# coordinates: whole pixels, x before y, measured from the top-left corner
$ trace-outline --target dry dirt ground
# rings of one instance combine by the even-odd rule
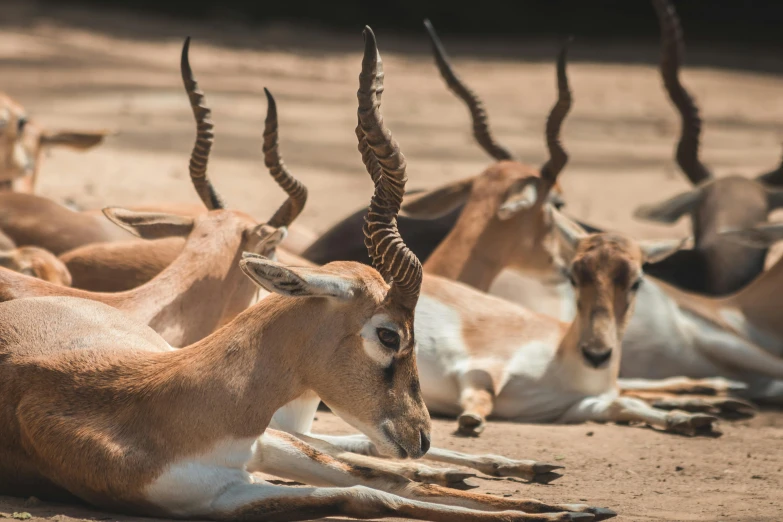
[[[321,232],[344,213],[367,204],[372,188],[355,148],[356,87],[362,41],[360,34],[333,34],[281,26],[251,30],[238,23],[190,24],[135,16],[60,9],[43,15],[34,2],[9,1],[0,28],[0,86],[24,103],[33,117],[50,127],[111,128],[120,132],[88,155],[58,150],[48,155],[39,182],[40,193],[88,207],[163,202],[197,202],[187,179],[187,159],[195,130],[177,70],[182,36],[192,34],[191,63],[214,111],[216,142],[210,166],[213,180],[230,204],[263,219],[283,198],[264,171],[260,145],[265,103],[261,87],[268,86],[278,99],[283,152],[290,169],[309,186],[311,197],[299,222]],[[451,420],[435,421],[435,443],[450,448],[559,462],[567,466],[565,477],[549,486],[479,479],[480,491],[562,501],[584,501],[617,509],[621,520],[783,520],[783,414],[767,411],[754,420],[723,425],[725,435],[718,439],[687,439],[640,428],[590,425],[559,427],[492,423],[479,440],[453,437]],[[576,102],[562,137],[572,159],[561,178],[570,212],[590,222],[644,238],[685,234],[685,222],[668,229],[632,220],[634,206],[666,197],[688,187],[671,160],[677,123],[654,68],[656,45],[594,44],[575,42],[569,71]],[[724,49],[688,49],[691,62],[728,66],[690,66],[683,76],[698,98],[705,119],[704,158],[719,176],[735,172],[751,175],[773,167],[780,158],[783,115],[783,62],[778,56],[728,47]],[[409,161],[410,187],[430,187],[479,172],[490,161],[472,141],[466,110],[442,86],[422,37],[405,38],[378,32],[387,75],[384,114]],[[527,161],[538,165],[546,158],[542,132],[545,116],[554,99],[554,42],[458,41],[443,35],[461,75],[485,98],[497,136]],[[63,520],[76,518],[129,520],[72,507],[0,498],[0,513],[29,512],[36,517]],[[316,427],[326,432],[346,431],[346,425],[328,413],[320,413]]]

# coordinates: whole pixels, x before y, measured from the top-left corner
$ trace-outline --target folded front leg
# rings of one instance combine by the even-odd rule
[[[294,435],[268,430],[259,441],[248,469],[252,471],[258,471],[316,486],[340,486],[347,487],[359,485],[394,494],[407,499],[483,511],[523,511],[529,513],[553,513],[570,512],[574,514],[590,514],[596,516],[590,520],[602,520],[615,516],[611,510],[580,504],[553,504],[527,499],[515,499],[455,490],[435,485],[427,485],[414,482],[400,475],[379,468],[375,464],[383,461],[364,456],[367,465],[360,466],[349,464],[320,451]]]
[[[654,408],[642,400],[630,397],[604,396],[586,398],[570,408],[558,421],[562,423],[578,423],[590,421],[601,422],[642,422],[654,427],[670,432],[691,436],[698,435],[713,435],[720,434],[714,428],[713,424],[717,421],[717,417],[700,413],[692,414],[680,411],[666,411]]]
[[[563,476],[555,471],[564,468],[562,466],[530,460],[517,460],[490,454],[478,455],[463,453],[436,447],[431,447],[424,458],[428,460],[472,468],[484,474],[495,477],[513,477],[540,483],[548,483]],[[323,441],[348,452],[377,457],[382,457],[370,440],[364,435],[333,436],[318,434],[309,434],[310,437]]]

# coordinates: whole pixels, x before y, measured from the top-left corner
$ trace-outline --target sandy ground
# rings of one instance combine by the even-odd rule
[[[3,88],[24,103],[33,117],[50,127],[111,128],[121,132],[87,155],[58,149],[47,156],[39,184],[41,194],[91,207],[163,202],[197,202],[187,179],[187,159],[195,130],[177,70],[182,36],[194,35],[190,61],[214,111],[216,143],[210,168],[214,182],[230,204],[264,219],[283,198],[264,171],[260,143],[265,107],[262,87],[268,86],[278,99],[283,152],[290,169],[310,187],[311,198],[299,222],[321,232],[346,212],[367,204],[372,186],[357,155],[354,132],[361,33],[341,35],[276,26],[254,31],[237,24],[200,25],[69,10],[41,16],[34,2],[12,2],[0,28],[0,74]],[[568,467],[565,477],[551,486],[480,480],[480,491],[562,501],[584,501],[617,509],[621,520],[783,520],[783,414],[768,411],[752,421],[725,424],[721,439],[687,439],[638,428],[592,425],[561,427],[492,424],[478,441],[453,437],[450,419],[435,422],[435,444],[464,451],[501,453],[512,457],[563,462]],[[656,45],[599,45],[576,42],[569,71],[576,102],[562,137],[572,159],[561,178],[570,212],[588,221],[645,238],[686,234],[685,222],[669,229],[638,222],[630,217],[635,206],[672,195],[688,187],[671,160],[677,124],[654,68]],[[689,67],[683,76],[698,98],[705,120],[703,157],[719,176],[734,172],[750,175],[772,168],[780,158],[783,111],[783,59],[762,53],[691,48],[692,62],[728,64],[735,68]],[[378,33],[387,76],[384,114],[409,161],[410,187],[430,187],[479,172],[490,161],[472,141],[467,113],[443,86],[430,59],[424,38],[408,39]],[[485,98],[497,136],[525,161],[539,165],[545,158],[542,125],[554,98],[554,42],[458,41],[443,35],[461,74]],[[0,498],[0,512],[24,511],[49,519],[129,519],[67,507]],[[346,425],[328,413],[320,413],[317,428],[327,432],[344,432]]]

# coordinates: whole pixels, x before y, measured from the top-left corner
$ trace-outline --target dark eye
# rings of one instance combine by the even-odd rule
[[[23,133],[23,132],[28,121],[26,117],[21,117],[18,119],[17,126],[17,130],[19,134]]]
[[[637,292],[642,282],[642,279],[640,278],[636,280],[635,280],[633,284],[631,285],[630,290],[632,292]]]
[[[379,328],[375,330],[379,339],[383,345],[387,348],[397,351],[400,347],[400,337],[398,333],[393,330],[385,328]]]

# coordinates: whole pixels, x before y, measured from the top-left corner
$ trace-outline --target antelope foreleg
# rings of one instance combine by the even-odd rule
[[[601,422],[641,422],[671,432],[689,436],[700,435],[714,435],[719,434],[714,428],[713,424],[718,420],[715,416],[698,413],[692,414],[676,410],[672,411],[666,411],[655,408],[638,398],[610,396],[606,397],[587,397],[572,407],[558,420],[562,423],[578,423],[590,421]]]
[[[595,520],[602,520],[615,516],[613,511],[580,504],[549,504],[534,500],[513,499],[455,490],[435,485],[417,483],[395,473],[380,469],[378,465],[385,463],[371,457],[352,455],[365,460],[367,465],[352,465],[332,457],[290,434],[268,430],[260,440],[248,471],[258,471],[317,486],[334,486],[349,487],[358,485],[393,494],[412,500],[486,511],[521,511],[533,513],[554,513],[558,512],[589,513],[595,515]]]
[[[562,466],[530,460],[517,460],[491,454],[477,455],[458,452],[435,447],[431,447],[424,459],[436,462],[445,463],[472,468],[484,474],[495,477],[513,477],[540,483],[548,483],[562,476],[554,471],[564,468]],[[318,434],[310,434],[309,437],[322,441],[347,452],[376,457],[382,457],[372,442],[365,435],[333,436]]]

